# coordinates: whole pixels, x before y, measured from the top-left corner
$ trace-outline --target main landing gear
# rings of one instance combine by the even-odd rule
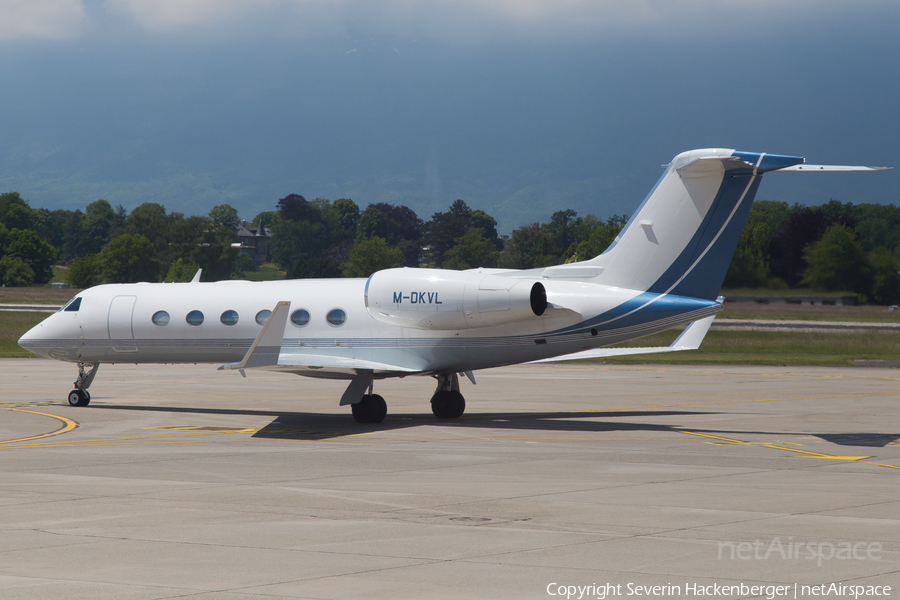
[[[68,395],[68,401],[71,406],[87,406],[90,401],[90,395],[87,391],[93,380],[99,367],[99,363],[78,363],[79,374],[74,384],[74,388]]]
[[[438,384],[436,392],[431,399],[431,403],[433,414],[439,419],[455,419],[460,417],[464,413],[465,407],[465,400],[459,390],[459,382],[457,373],[447,375],[437,375]]]
[[[386,416],[387,412],[387,406],[383,397],[376,394],[365,394],[359,402],[351,405],[352,415],[357,422],[361,424],[377,424],[382,422]]]
[[[357,423],[364,424],[379,424],[385,419],[387,412],[387,406],[383,397],[373,393],[374,380],[371,374],[363,374],[358,375],[352,380],[342,398],[341,405],[351,404],[352,415]],[[457,419],[465,412],[465,401],[459,389],[459,376],[455,373],[447,374],[436,375],[438,386],[431,400],[432,413],[439,419]],[[474,377],[470,372],[465,373],[474,383]]]

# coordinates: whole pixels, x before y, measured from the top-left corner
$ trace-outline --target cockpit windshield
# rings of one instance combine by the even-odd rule
[[[66,311],[67,312],[77,312],[80,308],[82,298],[76,296],[60,309],[58,312]]]

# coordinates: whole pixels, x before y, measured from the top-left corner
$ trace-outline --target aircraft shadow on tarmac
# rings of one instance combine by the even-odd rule
[[[90,408],[175,413],[259,416],[275,417],[273,421],[253,434],[254,438],[312,441],[369,433],[382,433],[425,426],[460,429],[481,429],[556,432],[597,433],[617,431],[637,431],[678,433],[686,429],[692,432],[725,437],[748,435],[811,435],[840,446],[883,447],[900,439],[900,434],[872,433],[833,433],[712,430],[681,425],[676,426],[656,423],[612,421],[617,419],[707,415],[720,413],[700,411],[646,410],[584,412],[468,413],[458,419],[438,420],[428,413],[391,414],[379,425],[359,425],[349,415],[240,409],[152,406],[138,406],[99,404]]]

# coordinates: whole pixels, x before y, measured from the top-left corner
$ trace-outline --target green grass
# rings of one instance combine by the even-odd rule
[[[282,280],[286,278],[286,272],[278,269],[276,266],[270,263],[265,263],[259,267],[256,271],[245,271],[240,279],[251,281],[263,281]]]
[[[854,360],[877,360],[900,361],[900,336],[894,333],[864,332],[831,333],[748,331],[709,331],[699,350],[606,359],[601,361],[616,364],[704,364],[798,366],[852,366]],[[621,345],[623,347],[646,346],[667,346],[678,335],[679,331],[669,331]]]
[[[23,334],[44,319],[48,317],[50,313],[28,312],[0,312],[0,357],[8,358],[15,357],[35,357],[32,353],[18,346],[17,341]]]
[[[900,310],[892,311],[883,306],[842,306],[771,304],[741,303],[730,303],[726,302],[723,311],[717,319],[726,319],[730,318],[741,319],[792,320],[835,321],[886,322],[900,323]]]
[[[33,304],[62,305],[82,290],[70,288],[58,290],[50,288],[49,286],[34,286],[32,287],[10,287],[0,288],[0,304]]]
[[[825,292],[806,289],[793,289],[789,288],[781,289],[757,288],[734,288],[732,289],[722,289],[720,295],[727,297],[732,296],[786,297],[795,296],[833,297],[856,296],[856,293],[845,291]]]

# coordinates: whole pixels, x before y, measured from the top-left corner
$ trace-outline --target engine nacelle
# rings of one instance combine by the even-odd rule
[[[541,281],[503,277],[483,272],[409,268],[383,270],[375,273],[367,281],[365,295],[367,311],[377,320],[394,325],[424,329],[447,330],[494,326],[518,321],[539,319],[547,308],[546,291]]]

